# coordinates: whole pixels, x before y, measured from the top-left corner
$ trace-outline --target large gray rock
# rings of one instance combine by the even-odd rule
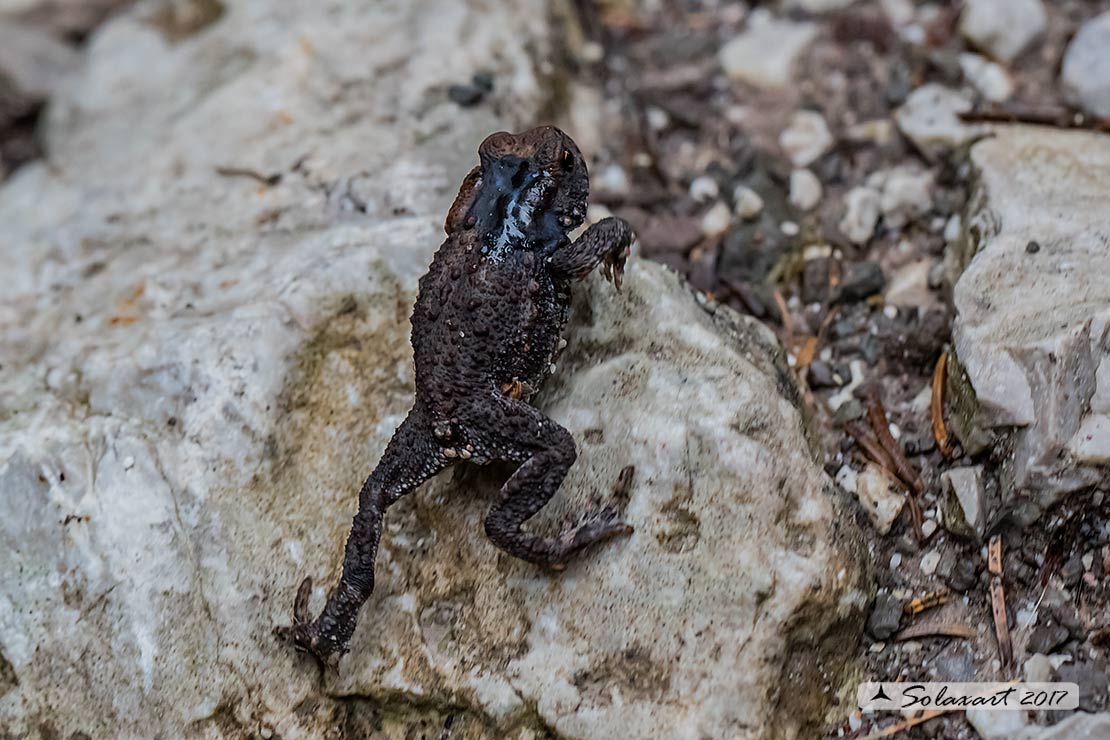
[[[1050,726],[1028,726],[1015,735],[1009,736],[1014,740],[1104,740],[1110,736],[1110,713],[1101,713],[1093,714],[1078,712],[1058,723]]]
[[[285,622],[298,579],[315,576],[314,606],[335,576],[357,488],[412,400],[407,318],[418,278],[442,238],[442,217],[485,132],[528,125],[545,105],[545,3],[339,3],[322,14],[314,4],[247,0],[184,36],[136,11],[102,27],[91,42],[87,70],[58,91],[45,130],[51,160],[21,170],[0,192],[0,258],[7,267],[0,319],[0,728],[29,737],[386,737],[437,736],[452,721],[452,737],[800,737],[819,722],[858,636],[865,602],[862,563],[808,440],[784,356],[767,330],[724,309],[708,310],[662,267],[633,261],[620,295],[595,276],[575,304],[566,353],[539,403],[574,433],[581,455],[563,490],[536,526],[552,528],[606,490],[621,465],[638,466],[626,514],[637,531],[553,576],[500,554],[485,540],[480,523],[498,478],[438,479],[390,510],[378,570],[379,583],[339,672],[324,674],[272,638],[271,626]],[[481,69],[495,73],[494,103],[463,111],[446,100],[445,87]],[[216,173],[217,166],[255,169],[265,181]]]
[[[1110,10],[1084,23],[1069,44],[1062,63],[1061,79],[1071,99],[1090,114],[1101,116],[1110,116]]]
[[[730,78],[759,88],[778,89],[789,87],[792,83],[800,59],[818,34],[818,28],[814,23],[782,20],[775,18],[768,10],[760,8],[751,13],[744,31],[723,45],[720,50],[719,57],[723,69]]]
[[[1047,21],[1047,14],[1042,0],[966,0],[960,19],[960,33],[974,45],[1000,61],[1009,62],[1016,58],[1044,33]]]
[[[950,246],[950,267],[963,270],[954,288],[955,318],[953,341],[958,363],[951,364],[956,403],[955,425],[964,445],[975,450],[995,439],[1006,446],[1003,489],[1010,497],[1029,495],[1035,510],[1055,502],[1064,492],[1106,482],[1110,459],[1110,263],[1110,210],[1106,207],[1110,185],[1110,139],[1101,135],[1026,127],[999,127],[994,136],[974,146],[970,155],[976,181],[962,241]]]

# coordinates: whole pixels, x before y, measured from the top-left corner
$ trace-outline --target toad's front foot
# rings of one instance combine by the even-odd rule
[[[312,588],[312,578],[306,577],[299,587],[294,603],[292,625],[275,627],[274,632],[278,637],[291,643],[298,651],[311,654],[324,665],[334,665],[342,655],[348,651],[347,643],[335,635],[322,628],[320,620],[312,620],[308,612],[308,603]]]
[[[608,253],[603,259],[601,269],[603,276],[608,280],[612,282],[615,288],[619,291],[622,285],[625,266],[627,258],[630,254],[630,247],[626,247],[621,251]]]

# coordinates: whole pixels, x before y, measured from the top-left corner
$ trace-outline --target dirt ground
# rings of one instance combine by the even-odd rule
[[[576,2],[586,38],[572,50],[580,80],[603,90],[601,156],[593,167],[594,202],[635,224],[643,254],[677,269],[710,298],[764,321],[780,335],[815,410],[830,476],[855,483],[876,460],[857,436],[879,441],[869,415],[885,409],[893,440],[920,481],[918,530],[907,504],[887,534],[878,532],[860,506],[855,513],[874,559],[879,593],[858,651],[859,680],[1021,680],[1024,660],[1036,653],[1051,655],[1055,678],[1081,684],[1081,709],[1106,709],[1110,602],[1107,503],[1097,494],[1078,494],[1025,530],[1004,510],[990,510],[984,538],[957,536],[940,525],[945,499],[941,475],[950,468],[983,464],[988,500],[997,500],[996,461],[989,450],[971,458],[953,440],[943,455],[931,426],[932,381],[938,360],[946,354],[951,317],[942,256],[968,200],[966,149],[935,161],[926,157],[896,131],[894,113],[914,90],[929,82],[970,90],[959,60],[971,48],[957,31],[961,2],[932,3],[922,38],[898,33],[879,2],[858,2],[845,9],[818,15],[782,10],[779,5],[668,1],[646,4]],[[743,30],[751,11],[817,25],[817,37],[798,60],[793,84],[764,90],[730,78],[722,71],[718,50]],[[1065,1],[1048,3],[1048,26],[1040,41],[1006,67],[1015,91],[1006,104],[1012,110],[1068,111],[1057,80],[1065,45],[1083,21],[1110,8],[1110,2]],[[927,203],[898,218],[885,218],[870,239],[853,241],[842,229],[848,193],[878,172],[898,169],[932,178]],[[781,137],[799,110],[821,114],[834,140],[807,168],[821,182],[821,202],[807,211],[791,200],[791,140]],[[1015,658],[1003,663],[992,616],[986,542],[998,534],[1003,554],[1003,583]],[[826,737],[861,737],[899,721],[890,715],[860,716],[852,693],[841,691]],[[974,738],[976,733],[959,712],[920,722],[899,737]],[[758,195],[763,207],[755,211],[744,187]],[[1036,627],[1024,628],[1039,605]]]

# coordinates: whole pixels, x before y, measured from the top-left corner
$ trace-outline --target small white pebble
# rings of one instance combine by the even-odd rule
[[[719,193],[719,187],[716,181],[711,177],[707,175],[703,175],[696,178],[690,183],[689,190],[689,194],[692,199],[698,202],[707,202],[718,197]]]
[[[886,317],[891,320],[896,319],[898,314],[898,310],[896,306],[892,305],[888,305],[884,307],[883,312]]]
[[[736,104],[729,106],[725,111],[724,116],[727,122],[737,126],[741,126],[746,123],[751,116],[753,110],[748,106]]]
[[[1082,556],[1082,562],[1084,567],[1088,572],[1092,568],[1094,560],[1094,556],[1093,552],[1089,552]]]
[[[125,470],[129,470],[133,468],[135,464],[135,460],[133,456],[128,456],[123,459],[122,463]]]
[[[888,425],[891,436],[896,440],[900,439],[901,435],[901,431],[899,426],[891,421]]]
[[[623,167],[617,164],[611,164],[601,169],[601,170],[596,176],[596,186],[601,190],[616,193],[624,193],[628,192],[630,185],[628,177]]]
[[[886,646],[886,642],[877,642],[870,645],[869,651],[875,653],[879,653],[883,651]]]
[[[740,185],[735,188],[733,195],[734,206],[738,216],[746,220],[752,220],[762,212],[764,206],[764,202],[761,196],[750,188]]]
[[[796,207],[803,211],[810,211],[820,203],[823,193],[823,189],[820,181],[812,171],[807,169],[795,169],[791,174],[789,184],[789,200]]]
[[[841,467],[837,472],[835,476],[835,481],[841,488],[850,493],[854,494],[857,492],[858,480],[858,474],[851,466],[846,464]]]
[[[936,521],[932,519],[926,519],[921,526],[922,532],[925,538],[929,538],[938,529],[938,525]]]
[[[834,256],[833,248],[827,244],[814,244],[805,246],[803,253],[803,260],[808,261],[820,258],[825,258]]]
[[[941,558],[940,553],[934,550],[923,555],[920,562],[920,567],[922,572],[927,575],[931,575],[934,574]]]
[[[599,43],[590,41],[583,44],[581,48],[581,58],[588,63],[595,63],[601,61],[605,55],[604,47]]]
[[[900,565],[902,561],[902,557],[901,553],[895,552],[891,557],[890,561],[889,566],[891,570],[897,569]]]
[[[785,221],[780,224],[780,229],[782,233],[788,236],[796,236],[800,231],[799,225],[791,221]]]
[[[651,105],[647,110],[646,115],[648,124],[650,128],[656,131],[661,131],[667,128],[670,123],[670,117],[668,113],[662,109]]]
[[[702,233],[708,237],[717,236],[727,231],[732,219],[732,215],[727,205],[723,201],[719,201],[703,214],[700,225]]]
[[[961,230],[962,224],[961,215],[955,214],[949,218],[945,226],[943,235],[945,240],[948,242],[953,242],[958,238]]]
[[[1015,614],[1015,625],[1023,629],[1030,627],[1036,623],[1037,613],[1035,609],[1026,607],[1021,607]]]

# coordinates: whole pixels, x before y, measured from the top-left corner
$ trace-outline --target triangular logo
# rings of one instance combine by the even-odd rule
[[[871,701],[875,701],[880,699],[888,701],[891,701],[890,697],[886,694],[881,684],[877,692],[871,699]]]

